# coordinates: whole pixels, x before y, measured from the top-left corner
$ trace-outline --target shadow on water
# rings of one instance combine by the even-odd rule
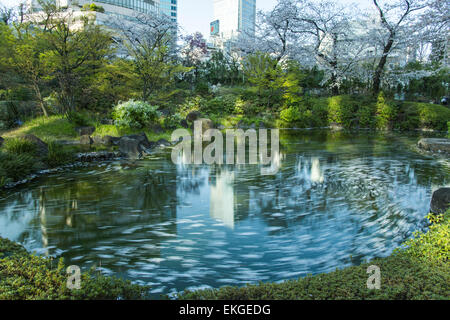
[[[428,209],[432,191],[450,183],[449,163],[427,158],[410,150],[418,137],[407,136],[321,131],[291,131],[282,133],[280,153],[275,164],[280,169],[275,176],[261,176],[259,165],[214,166],[174,165],[170,160],[170,151],[142,161],[136,167],[114,161],[43,177],[26,186],[0,195],[0,235],[21,243],[40,254],[65,257],[67,264],[76,264],[86,269],[94,265],[106,274],[127,278],[139,283],[151,285],[155,296],[182,290],[227,285],[238,285],[258,281],[276,281],[329,271],[379,256],[386,256],[416,229],[420,227]]]

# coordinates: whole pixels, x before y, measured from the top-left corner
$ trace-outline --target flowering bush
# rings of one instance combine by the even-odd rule
[[[145,102],[131,100],[127,102],[121,103],[114,107],[113,113],[113,117],[116,125],[129,127],[142,128],[152,124],[156,122],[161,115],[157,110],[158,106],[152,106]]]

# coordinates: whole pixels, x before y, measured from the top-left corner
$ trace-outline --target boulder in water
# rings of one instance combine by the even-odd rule
[[[444,214],[450,207],[450,188],[441,188],[434,192],[432,197],[431,204],[431,212],[435,214]]]
[[[421,139],[418,143],[418,147],[424,150],[432,152],[445,153],[450,154],[450,139],[440,138],[441,139],[431,138],[423,138],[425,139]]]

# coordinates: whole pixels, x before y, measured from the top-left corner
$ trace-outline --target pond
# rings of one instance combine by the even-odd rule
[[[94,164],[44,176],[25,186],[0,193],[0,236],[22,243],[26,248],[39,254],[65,258],[67,264],[87,269],[94,266],[105,274],[127,278],[137,283],[151,285],[153,297],[188,289],[240,285],[261,281],[280,281],[329,271],[360,263],[367,259],[389,255],[413,231],[421,227],[428,210],[432,192],[441,186],[450,186],[450,162],[421,155],[412,150],[419,137],[412,135],[334,132],[325,130],[282,131],[277,175],[261,177],[259,165],[214,166],[198,165],[174,165],[170,159],[170,149],[135,163],[117,161]]]

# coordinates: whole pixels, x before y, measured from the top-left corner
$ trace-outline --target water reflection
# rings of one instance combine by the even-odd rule
[[[211,181],[210,192],[210,214],[212,218],[222,221],[225,225],[231,228],[234,228],[234,220],[235,216],[234,211],[235,204],[234,191],[234,172],[230,172],[226,170],[218,172],[214,178],[214,181]]]
[[[253,281],[278,281],[311,273],[327,272],[336,268],[358,263],[363,259],[387,255],[420,224],[427,211],[432,191],[441,186],[450,185],[449,163],[440,163],[408,151],[404,143],[414,143],[416,138],[375,137],[367,135],[349,135],[326,132],[309,133],[283,137],[280,153],[274,156],[277,175],[261,176],[259,165],[219,166],[187,165],[172,165],[169,154],[162,154],[136,164],[113,162],[50,175],[24,187],[0,195],[0,235],[22,243],[41,254],[63,256],[69,263],[88,268],[94,265],[107,274],[113,274],[151,285],[155,294],[205,286],[218,287],[225,284],[241,285]]]

